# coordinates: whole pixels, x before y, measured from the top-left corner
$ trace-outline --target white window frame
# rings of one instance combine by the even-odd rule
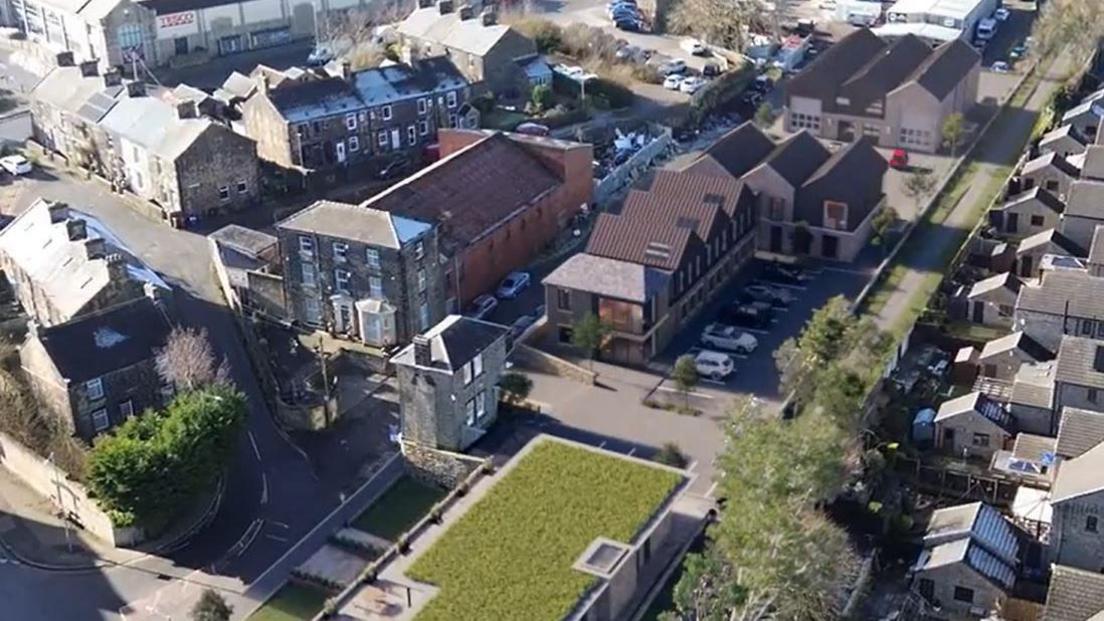
[[[470,361],[462,367],[462,377],[463,385],[466,386],[470,384],[474,379],[472,362]]]
[[[386,121],[392,119],[392,109],[391,105],[386,105],[381,108],[381,116],[382,120]]]
[[[477,421],[482,419],[487,415],[486,406],[486,391],[481,389],[475,396],[475,407],[476,419]]]
[[[483,358],[482,353],[478,353],[472,361],[473,365],[473,374],[476,378],[480,377],[483,373],[484,369]]]
[[[378,132],[377,139],[377,145],[380,147],[386,147],[388,143],[388,134],[386,130],[382,130]]]
[[[369,276],[368,280],[369,282],[369,297],[373,299],[383,299],[382,282],[382,278],[378,276]]]
[[[314,243],[311,237],[304,235],[298,235],[299,245],[299,252],[309,256],[313,256],[314,247]]]
[[[421,330],[423,331],[429,328],[429,307],[427,301],[422,301],[419,307],[419,325]]]
[[[218,191],[219,201],[225,202],[230,200],[230,187],[227,185],[220,185],[218,187]]]
[[[343,263],[347,262],[348,243],[342,242],[333,242],[332,247],[333,257],[335,262]]]
[[[424,256],[424,244],[421,240],[415,243],[415,259],[421,260]]]
[[[424,268],[417,269],[417,283],[419,292],[425,292],[427,285],[427,281],[426,274]]]
[[[456,108],[458,101],[456,91],[449,91],[446,95],[446,100],[448,108]]]
[[[428,135],[429,131],[429,124],[427,120],[421,120],[418,124],[418,128],[419,134],[423,136]]]
[[[353,135],[348,138],[348,148],[350,152],[359,152],[359,140],[358,136]]]
[[[346,128],[350,131],[355,131],[357,127],[357,117],[355,113],[351,113],[346,115],[345,120],[345,124]]]
[[[381,259],[379,249],[368,247],[370,248],[366,248],[365,257],[367,265],[371,268],[379,269],[381,264]]]
[[[428,110],[428,103],[426,98],[419,98],[417,101],[417,110],[419,115],[425,115]]]
[[[414,125],[409,125],[407,129],[408,141],[408,146],[413,146],[417,144],[417,136],[416,129]]]
[[[110,420],[106,408],[101,408],[92,412],[90,417],[91,419],[93,430],[97,433],[107,430],[110,426]],[[101,422],[97,422],[99,418]]]
[[[475,399],[471,398],[465,405],[465,412],[466,410],[465,422],[469,427],[473,427],[477,421]]]
[[[301,262],[300,281],[304,286],[313,288],[313,287],[317,286],[317,270],[314,264],[309,262]]]
[[[340,268],[334,269],[334,286],[336,291],[348,293],[349,291],[349,285],[352,275],[350,271]]]
[[[98,400],[103,398],[105,394],[102,378],[97,378],[86,381],[84,385],[86,396],[90,401]]]
[[[121,416],[124,420],[130,418],[134,415],[133,400],[128,400],[119,404],[119,411]]]

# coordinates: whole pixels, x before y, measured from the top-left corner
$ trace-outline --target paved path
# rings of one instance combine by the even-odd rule
[[[1050,67],[1023,109],[1009,111],[1010,117],[994,122],[987,133],[978,139],[983,141],[970,159],[978,164],[969,189],[940,226],[927,230],[922,252],[911,252],[908,246],[902,249],[901,257],[911,258],[914,262],[874,319],[882,329],[892,329],[897,321],[907,312],[914,293],[921,288],[926,277],[933,272],[942,272],[946,267],[944,263],[946,256],[962,243],[962,235],[972,230],[976,223],[976,215],[973,211],[978,202],[992,200],[986,194],[991,188],[991,182],[995,175],[1002,175],[1005,165],[1016,160],[1022,149],[1025,138],[1032,130],[1039,113],[1047,104],[1052,90],[1061,85],[1070,68],[1068,58],[1062,57]]]

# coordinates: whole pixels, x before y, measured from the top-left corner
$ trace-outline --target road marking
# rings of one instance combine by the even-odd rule
[[[277,521],[272,521],[269,523],[280,528],[287,529],[289,528],[289,525],[285,523]]]
[[[726,386],[726,383],[724,381],[716,380],[709,378],[701,378],[702,383],[703,382],[721,386]],[[702,395],[704,397],[713,398],[706,395]]]
[[[266,473],[262,473],[262,489],[261,498],[260,502],[262,506],[267,504],[268,500],[268,490],[267,477]]]
[[[266,533],[265,538],[273,540],[280,542],[286,543],[288,540],[288,538],[275,535],[270,533]]]
[[[709,488],[706,493],[705,496],[710,498],[714,496],[713,495],[719,483],[715,482],[709,487]]]
[[[859,270],[847,268],[826,267],[822,270],[828,271],[847,274],[865,276],[870,275],[870,271]]]
[[[258,461],[261,462],[262,458],[256,442],[254,436],[250,430],[248,434],[254,453]]]

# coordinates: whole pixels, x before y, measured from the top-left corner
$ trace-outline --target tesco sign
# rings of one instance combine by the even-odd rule
[[[172,38],[194,34],[198,34],[197,11],[186,11],[175,13],[157,16],[158,24],[158,38]]]

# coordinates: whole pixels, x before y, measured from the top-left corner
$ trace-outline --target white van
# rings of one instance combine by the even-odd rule
[[[992,39],[996,32],[998,24],[997,20],[991,18],[987,18],[982,20],[978,23],[975,35],[976,40],[981,41],[988,41]]]

